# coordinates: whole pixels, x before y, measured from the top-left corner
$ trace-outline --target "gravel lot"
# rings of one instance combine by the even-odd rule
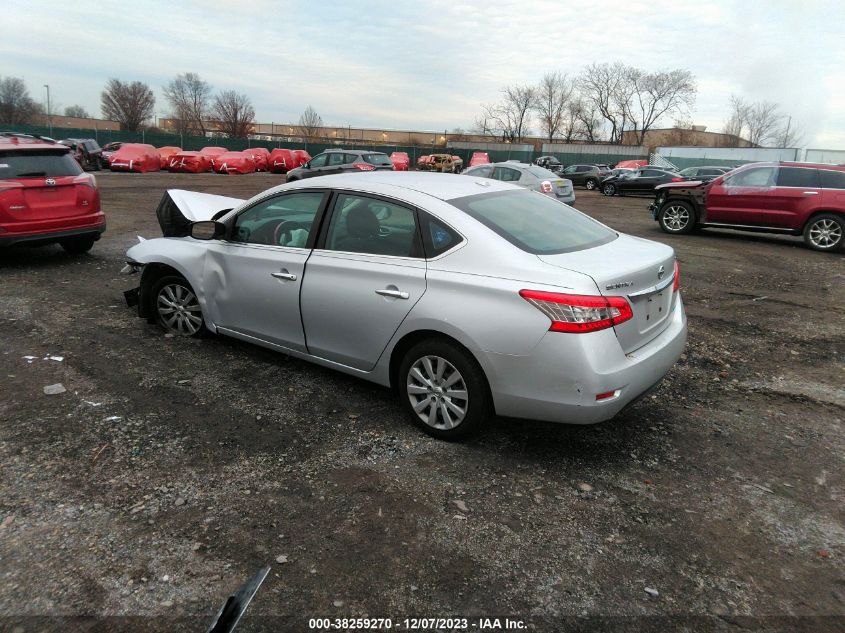
[[[136,280],[117,274],[136,235],[158,236],[154,207],[167,187],[247,197],[281,181],[282,176],[148,175],[104,174],[98,178],[110,227],[88,256],[70,257],[57,247],[0,251],[0,631],[86,630],[204,631],[226,596],[264,564],[273,568],[237,631],[306,631],[309,617],[386,617],[403,628],[406,616],[511,616],[538,630],[845,630],[845,387],[845,257],[808,251],[797,239],[712,231],[688,237],[667,237],[649,218],[646,198],[611,198],[579,190],[576,206],[621,231],[668,243],[677,249],[689,322],[689,349],[658,391],[609,423],[583,428],[499,418],[478,439],[460,444],[437,442],[412,427],[388,390],[221,336],[198,340],[168,338],[125,306],[122,295]],[[63,384],[67,392],[46,396],[43,387]]]

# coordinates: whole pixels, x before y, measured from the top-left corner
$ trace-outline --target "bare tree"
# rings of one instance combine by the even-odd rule
[[[101,95],[101,108],[103,116],[107,119],[118,121],[123,129],[129,131],[137,131],[143,126],[144,122],[150,119],[153,114],[155,103],[155,98],[152,91],[148,85],[140,81],[128,82],[123,82],[117,79],[109,79]]]
[[[32,119],[40,110],[39,106],[31,99],[23,79],[12,77],[0,78],[0,124],[23,124],[30,123]]]
[[[178,75],[163,88],[163,93],[172,108],[172,116],[175,120],[179,133],[197,132],[204,136],[207,130],[206,122],[210,116],[211,86],[196,73],[189,72]]]
[[[601,63],[595,63],[585,67],[579,76],[578,81],[579,91],[585,102],[589,105],[606,121],[610,128],[610,143],[620,143],[629,114],[628,102],[631,94],[629,83],[629,67],[619,61],[613,64]]]
[[[782,114],[779,105],[773,102],[761,102],[749,103],[740,97],[732,95],[730,101],[728,118],[722,131],[738,142],[743,138],[755,146],[770,146],[787,147],[794,146],[800,143],[803,136],[797,124],[793,124],[791,116]]]
[[[530,114],[535,105],[536,99],[536,89],[532,86],[507,86],[502,91],[503,97],[500,102],[483,106],[481,118],[493,133],[501,137],[502,141],[519,142],[529,133],[530,119]]]
[[[221,132],[233,138],[245,138],[251,131],[255,113],[250,100],[246,95],[230,90],[220,92],[215,99],[213,109],[215,119]]]
[[[535,106],[540,122],[541,129],[550,144],[558,136],[564,127],[566,116],[566,110],[574,94],[574,82],[565,75],[559,72],[552,72],[544,75],[536,89],[536,97]]]
[[[300,117],[299,124],[303,136],[307,139],[313,139],[319,136],[320,130],[323,126],[323,121],[321,117],[311,105],[308,105],[307,107]]]
[[[697,91],[697,87],[691,71],[680,69],[650,73],[646,73],[638,69],[630,68],[627,73],[627,81],[624,87],[630,91],[630,99],[626,100],[627,117],[637,134],[637,144],[643,144],[646,132],[666,114],[682,114],[688,113],[694,104]]]
[[[484,106],[481,114],[475,120],[470,130],[474,134],[484,136],[491,136],[495,135],[495,130],[491,119],[487,113],[487,106]]]
[[[456,142],[464,142],[469,140],[469,135],[460,127],[456,127],[451,130],[448,134],[448,140]]]
[[[776,134],[774,141],[774,146],[782,148],[794,148],[803,144],[804,138],[804,134],[799,125],[793,121],[791,116],[787,116],[787,121]]]
[[[85,108],[79,105],[72,105],[64,108],[64,116],[68,117],[83,118],[90,118],[90,115]]]

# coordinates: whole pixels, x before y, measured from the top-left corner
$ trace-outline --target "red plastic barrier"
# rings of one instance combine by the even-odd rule
[[[268,162],[268,168],[271,173],[285,173],[296,166],[294,164],[295,160],[291,150],[283,148],[275,148],[270,152]]]
[[[181,148],[173,146],[166,146],[158,148],[158,150],[160,157],[160,169],[167,169],[171,158],[176,154],[180,153],[182,150]]]
[[[202,155],[198,152],[192,151],[183,151],[171,156],[167,168],[168,171],[176,173],[202,173],[211,170],[211,157],[206,155]]]
[[[213,168],[216,173],[238,174],[244,174],[256,172],[256,162],[251,153],[244,151],[229,151],[224,153],[216,155],[212,160]]]
[[[292,151],[292,153],[295,163],[294,167],[298,167],[302,165],[311,160],[312,157],[304,150],[297,149]]]
[[[268,171],[270,151],[263,147],[254,147],[243,150],[246,153],[250,154],[256,162],[256,170],[261,172]]]
[[[159,171],[161,167],[161,160],[158,151],[154,146],[146,144],[127,143],[122,145],[112,156],[110,160],[110,166],[112,171],[124,171],[141,173]]]
[[[390,159],[393,164],[393,169],[396,171],[408,171],[410,162],[410,158],[406,152],[394,152],[390,155]]]

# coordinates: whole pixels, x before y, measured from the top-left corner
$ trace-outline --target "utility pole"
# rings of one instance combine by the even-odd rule
[[[47,116],[50,136],[52,137],[53,132],[52,127],[51,109],[50,94],[50,88],[48,84],[43,84],[47,92]]]
[[[788,116],[788,121],[785,133],[784,132],[783,142],[783,146],[785,147],[788,141],[789,137],[789,133],[791,125],[791,115]]]

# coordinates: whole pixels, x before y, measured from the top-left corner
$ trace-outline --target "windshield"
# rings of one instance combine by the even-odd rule
[[[449,203],[465,212],[520,249],[533,254],[557,254],[587,249],[615,240],[618,234],[596,221],[568,206],[536,192],[524,190],[511,190],[476,195],[453,199]]]
[[[68,151],[42,150],[31,150],[29,151],[0,151],[0,179],[15,178],[26,178],[75,176],[83,173],[77,162],[73,159]]]

